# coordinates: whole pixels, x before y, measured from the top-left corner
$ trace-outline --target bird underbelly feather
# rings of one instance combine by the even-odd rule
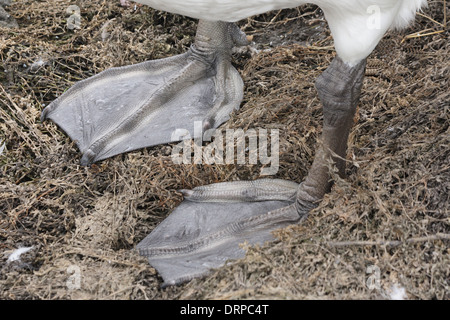
[[[274,10],[299,6],[308,3],[312,3],[315,1],[297,0],[238,0],[152,0],[135,0],[158,10],[166,11],[199,19],[234,22],[252,16]]]
[[[336,10],[354,15],[365,15],[370,14],[369,8],[376,6],[380,8],[382,13],[386,11],[390,11],[394,8],[398,8],[395,19],[392,22],[392,26],[399,28],[405,27],[414,17],[415,11],[426,5],[427,0],[319,0],[215,0],[134,0],[140,3],[144,4],[156,9],[187,16],[194,18],[215,21],[223,21],[234,22],[255,15],[260,14],[274,10],[297,7],[308,3],[315,4],[329,12]]]

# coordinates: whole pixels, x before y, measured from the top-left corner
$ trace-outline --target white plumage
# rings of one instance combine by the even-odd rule
[[[33,249],[33,247],[20,247],[9,254],[7,261],[8,263],[20,260],[20,256],[25,253]]]
[[[253,15],[259,14],[273,10],[296,7],[308,3],[316,4],[323,10],[333,35],[337,52],[342,59],[350,65],[354,65],[369,55],[388,29],[394,28],[398,29],[406,27],[413,19],[417,10],[426,5],[426,0],[300,0],[136,0],[141,3],[157,9],[200,19],[214,21],[237,21]]]

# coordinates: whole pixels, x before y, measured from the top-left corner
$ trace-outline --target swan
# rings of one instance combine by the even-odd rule
[[[210,269],[222,266],[227,260],[242,257],[244,253],[239,244],[246,241],[251,244],[260,243],[272,239],[271,233],[274,229],[301,222],[331,188],[328,164],[330,159],[335,163],[340,175],[344,175],[347,141],[361,92],[367,58],[388,30],[405,28],[414,18],[416,12],[428,4],[424,0],[152,0],[136,0],[153,8],[199,19],[195,40],[188,52],[174,57],[106,70],[90,78],[77,83],[43,110],[42,119],[51,119],[76,141],[82,154],[81,163],[87,165],[123,152],[173,141],[171,133],[182,127],[192,132],[195,121],[201,121],[204,130],[216,128],[229,119],[229,113],[238,109],[243,97],[243,82],[238,72],[231,64],[231,51],[233,47],[247,45],[247,38],[234,22],[260,13],[312,3],[322,8],[333,37],[337,55],[326,70],[317,79],[315,85],[323,107],[323,119],[322,143],[317,149],[313,163],[304,181],[300,184],[278,179],[264,179],[253,181],[224,182],[182,191],[185,199],[165,220],[137,245],[138,250],[163,277],[165,285],[174,285],[208,273]]]

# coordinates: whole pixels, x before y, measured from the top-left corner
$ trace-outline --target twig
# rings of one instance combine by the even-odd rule
[[[325,46],[321,47],[317,46],[308,46],[305,48],[313,50],[333,50],[334,48],[334,46]]]
[[[428,19],[434,23],[442,27],[442,28],[443,29],[432,32],[426,32],[435,28],[431,28],[414,33],[406,36],[402,39],[401,43],[405,42],[408,39],[422,37],[441,33],[445,32],[447,28],[446,4],[446,0],[444,0],[443,3],[444,7],[443,10],[444,14],[443,23],[441,23],[433,19],[427,15],[417,12],[417,15],[421,16]]]
[[[435,23],[445,28],[445,22],[444,24],[437,21],[433,19],[427,15],[423,14],[419,12],[417,12],[417,15],[419,15],[426,18]]]
[[[129,262],[125,261],[121,261],[112,259],[106,256],[90,252],[87,252],[87,249],[79,248],[74,248],[74,250],[70,251],[63,252],[63,253],[57,256],[57,258],[63,256],[75,254],[85,256],[83,257],[88,257],[108,262],[110,264],[117,264],[135,268],[139,269],[143,268],[143,266],[136,263]]]
[[[26,212],[27,215],[29,210],[38,200],[39,202],[40,198],[48,194],[56,189],[57,189],[57,187],[53,187],[55,188],[50,189],[38,196],[34,199],[31,202],[27,207],[18,212],[14,214],[14,221],[13,223],[18,220],[19,216],[25,212]],[[19,181],[24,177],[22,177],[17,181]]]
[[[423,33],[419,32],[407,35],[407,37],[406,35],[402,41],[403,42],[407,39],[423,37],[435,34],[439,34],[445,32],[445,30],[437,30],[439,31],[435,31],[427,33]]]
[[[388,246],[393,247],[401,245],[404,243],[408,244],[422,242],[440,240],[450,240],[450,234],[441,233],[437,233],[436,235],[427,236],[423,237],[411,238],[404,241],[396,240],[390,241],[386,240],[374,241],[356,241],[326,242],[330,246],[336,247],[355,246]]]
[[[446,0],[444,0],[443,9],[444,7],[444,20],[443,25],[444,23],[444,28],[448,27],[447,26],[447,22],[446,7]]]

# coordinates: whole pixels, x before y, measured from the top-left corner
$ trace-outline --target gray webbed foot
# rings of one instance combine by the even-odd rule
[[[260,244],[273,239],[272,231],[301,221],[311,208],[297,210],[295,200],[298,187],[296,183],[283,180],[269,179],[251,181],[225,182],[195,188],[191,190],[181,190],[185,196],[185,200],[150,234],[136,246],[141,254],[147,256],[151,265],[158,270],[164,280],[164,285],[175,285],[206,274],[212,269],[222,266],[230,259],[236,259],[244,257],[246,251],[239,245],[246,242],[250,245]]]
[[[14,28],[18,28],[18,24],[14,17],[13,17],[2,7],[11,4],[11,0],[3,0],[1,1],[0,2],[0,27]]]
[[[239,108],[243,95],[243,82],[237,71],[231,64],[231,51],[234,45],[241,44],[244,38],[242,32],[233,24],[221,22],[211,22],[200,21],[195,42],[187,53],[174,57],[122,67],[108,69],[90,78],[77,83],[43,110],[41,119],[51,119],[75,141],[83,155],[81,163],[85,165],[122,153],[146,147],[194,137],[194,122],[202,121],[205,129],[215,128],[227,120],[232,111]],[[175,135],[184,131],[184,136]]]

